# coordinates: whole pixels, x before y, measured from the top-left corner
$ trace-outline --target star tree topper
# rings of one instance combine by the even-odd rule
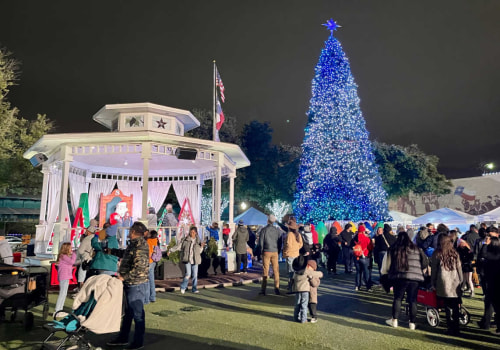
[[[339,29],[341,26],[336,23],[333,19],[329,19],[325,24],[321,24],[324,26],[328,28],[328,31],[329,29],[332,35],[333,35],[333,31],[336,31],[338,27]]]

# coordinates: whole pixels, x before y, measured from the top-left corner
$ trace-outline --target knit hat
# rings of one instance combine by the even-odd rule
[[[240,226],[244,225],[244,222],[241,218],[238,222],[239,227]]]
[[[383,231],[388,232],[392,231],[392,227],[388,224],[384,224],[384,226]]]
[[[358,233],[364,233],[366,230],[364,225],[360,225],[358,228]]]
[[[304,227],[304,232],[307,233],[311,233],[311,228],[310,224],[306,224]]]
[[[298,272],[303,270],[306,268],[308,261],[307,263],[307,258],[302,255],[299,256],[293,260],[292,265],[293,270],[296,272]]]
[[[310,260],[307,262],[307,266],[311,266],[313,269],[314,270],[318,269],[317,268],[317,264],[315,260]]]

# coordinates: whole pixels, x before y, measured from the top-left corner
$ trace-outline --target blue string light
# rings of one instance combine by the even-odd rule
[[[340,43],[333,35],[333,31],[339,27],[333,20],[329,20],[325,25],[332,33],[326,42],[315,69],[315,76],[312,82],[312,95],[308,112],[308,121],[302,146],[303,151],[300,165],[294,204],[294,211],[299,220],[317,222],[330,219],[359,221],[364,220],[384,221],[390,219],[388,212],[387,195],[382,186],[365,123],[360,107],[356,84],[352,75],[349,62]]]

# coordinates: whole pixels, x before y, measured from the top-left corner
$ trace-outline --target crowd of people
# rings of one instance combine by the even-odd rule
[[[417,296],[420,287],[433,292],[444,304],[449,335],[460,335],[459,310],[463,296],[474,297],[476,288],[480,285],[484,292],[484,316],[478,323],[481,328],[490,329],[494,312],[497,317],[500,310],[500,241],[497,227],[482,224],[479,229],[473,224],[463,236],[441,224],[436,227],[430,223],[416,231],[400,227],[394,232],[389,224],[377,228],[373,235],[362,222],[356,227],[347,223],[341,232],[333,225],[321,244],[314,240],[313,227],[309,224],[299,224],[293,217],[281,225],[273,215],[269,215],[267,224],[255,233],[240,220],[233,232],[225,224],[222,233],[225,249],[232,247],[236,255],[236,273],[247,272],[247,254],[249,250],[262,260],[262,278],[260,294],[265,296],[272,269],[275,294],[280,294],[279,255],[285,260],[287,275],[287,294],[295,294],[294,320],[301,323],[308,322],[317,322],[318,287],[323,274],[317,267],[323,267],[328,275],[337,275],[337,263],[343,263],[345,274],[355,274],[355,292],[364,289],[371,291],[377,284],[393,291],[392,316],[385,322],[392,327],[398,327],[402,304],[405,294],[409,313],[408,327],[412,330],[416,328]],[[118,337],[107,345],[129,345],[126,349],[139,349],[143,347],[145,327],[144,304],[156,301],[154,274],[156,264],[162,257],[157,233],[138,221],[132,224],[126,249],[119,249],[115,228],[118,223],[111,220],[99,231],[96,220],[92,220],[75,252],[69,242],[62,243],[57,259],[60,290],[54,314],[64,317],[63,309],[74,264],[79,264],[78,281],[81,287],[90,277],[103,274],[114,276],[123,281],[126,310]],[[192,226],[168,253],[179,251],[181,262],[187,267],[179,289],[184,295],[191,279],[191,292],[198,293],[197,276],[205,241],[201,240],[196,227]],[[219,226],[215,223],[207,228],[210,238],[219,239]],[[129,344],[129,335],[132,319],[135,323],[134,340]],[[375,263],[378,267],[380,279],[375,281],[372,272]]]

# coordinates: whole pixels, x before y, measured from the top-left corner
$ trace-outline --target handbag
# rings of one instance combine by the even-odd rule
[[[83,261],[81,264],[81,266],[82,270],[86,271],[90,269],[91,264],[92,260],[86,260],[88,261]]]

